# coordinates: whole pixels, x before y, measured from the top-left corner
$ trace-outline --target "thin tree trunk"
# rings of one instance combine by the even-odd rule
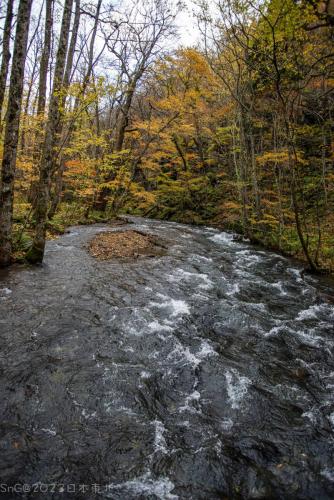
[[[10,262],[12,247],[11,241],[14,187],[16,160],[19,133],[20,115],[22,99],[24,78],[24,69],[26,56],[29,27],[32,0],[20,0],[18,12],[14,49],[9,92],[8,109],[6,121],[6,125],[1,175],[0,200],[0,267],[8,265]]]
[[[249,131],[250,153],[251,160],[252,176],[252,181],[255,203],[255,208],[257,220],[261,220],[261,206],[260,195],[258,185],[257,167],[256,163],[255,148],[253,131],[251,125],[251,129]]]
[[[5,93],[8,71],[9,64],[11,55],[10,54],[10,42],[11,28],[13,16],[13,0],[7,0],[7,9],[5,22],[4,27],[4,31],[2,43],[2,60],[0,72],[0,133],[2,130],[2,111]]]
[[[282,171],[278,163],[274,163],[274,173],[276,181],[277,194],[278,202],[278,218],[279,222],[278,235],[278,247],[281,251],[282,242],[282,238],[284,230],[285,223],[284,219],[283,202],[282,192],[283,194],[282,179]],[[278,141],[277,135],[278,137],[277,130],[278,125],[277,120],[274,116],[272,123],[273,133],[273,148],[276,154],[279,148]]]
[[[22,117],[21,118],[21,130],[20,151],[25,154],[26,132],[28,125],[29,120],[28,117],[28,113],[30,102],[31,93],[34,86],[35,80],[35,75],[39,66],[38,54],[35,50],[32,56],[33,64],[31,73],[31,77],[28,86],[28,90]],[[29,54],[30,50],[33,45],[38,33],[39,33],[44,3],[44,0],[43,1],[40,10],[36,26],[33,32],[30,37],[28,46],[27,47],[27,54]]]
[[[115,144],[115,151],[120,152],[123,148],[124,141],[125,137],[125,131],[129,121],[129,115],[132,103],[133,98],[137,83],[142,74],[141,72],[140,75],[136,75],[133,81],[130,82],[128,92],[127,90],[126,98],[124,106],[121,107],[120,112],[120,118],[118,126],[116,139]]]
[[[28,115],[29,113],[29,107],[31,98],[32,90],[34,86],[36,73],[37,73],[37,58],[35,58],[31,74],[31,78],[29,82],[27,95],[26,96],[25,103],[23,111],[23,116],[21,116],[22,123],[21,128],[21,135],[20,146],[19,151],[24,154],[26,147],[26,132],[28,127],[29,119]]]
[[[40,62],[40,68],[38,90],[37,115],[41,120],[44,117],[46,103],[47,81],[49,63],[51,52],[51,41],[53,21],[53,0],[46,0],[44,35],[44,43],[43,50]],[[38,158],[43,135],[41,131],[41,128],[37,127],[35,142],[34,159],[35,163]]]
[[[56,149],[63,116],[62,98],[61,95],[63,88],[64,75],[65,71],[71,19],[73,0],[65,0],[61,29],[58,48],[55,68],[53,89],[50,101],[49,111],[40,165],[40,171],[37,194],[36,206],[34,212],[34,216],[36,224],[35,234],[32,246],[27,255],[27,259],[33,263],[42,262],[44,254],[47,220],[48,209],[50,197],[50,183],[54,168],[57,161],[57,153]]]
[[[77,42],[80,20],[80,0],[75,0],[75,6],[76,4],[74,18],[72,29],[72,33],[70,42],[68,52],[65,70],[63,81],[63,88],[68,89],[71,79],[71,73],[73,65],[75,50]],[[63,95],[63,100],[62,104],[65,105],[66,95]]]
[[[57,171],[57,174],[54,183],[54,191],[51,197],[51,205],[48,214],[48,219],[51,220],[54,216],[56,212],[61,199],[62,192],[63,188],[63,174],[65,170],[65,160],[63,157],[61,160],[61,164]]]
[[[35,141],[33,155],[33,169],[36,176],[38,171],[37,165],[40,160],[41,146],[43,139],[43,129],[46,100],[48,77],[48,73],[51,54],[52,28],[53,28],[53,8],[54,0],[46,0],[45,9],[45,16],[43,48],[40,63],[40,67],[38,87],[37,112],[37,115],[39,119],[35,134]],[[36,200],[36,182],[32,181],[30,187],[30,192],[29,197],[34,207]]]
[[[178,136],[176,135],[178,134],[173,134],[172,139],[173,142],[177,151],[177,152],[181,159],[183,167],[183,171],[186,172],[188,171],[188,165],[186,157],[181,144]]]
[[[233,123],[232,128],[232,155],[235,174],[236,183],[236,187],[238,194],[238,198],[240,203],[241,211],[241,216],[242,228],[243,234],[247,235],[247,219],[246,204],[243,187],[242,186],[242,178],[236,152],[237,144],[236,139],[236,135],[235,131],[237,127],[237,123]]]
[[[94,25],[92,35],[90,41],[90,45],[89,49],[87,69],[83,80],[81,93],[78,97],[75,104],[76,104],[75,109],[77,109],[80,101],[84,96],[92,74],[94,65],[94,51],[96,36],[97,34],[98,24],[102,2],[102,0],[98,0],[95,15]]]
[[[53,21],[53,0],[46,0],[45,15],[44,40],[44,44],[40,64],[40,71],[39,78],[38,93],[37,114],[40,115],[44,114],[45,110],[46,101],[47,79],[48,70],[51,50],[51,40]]]

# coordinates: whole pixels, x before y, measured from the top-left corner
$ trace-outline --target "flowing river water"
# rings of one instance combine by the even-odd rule
[[[9,269],[0,275],[0,339],[1,343],[0,428],[0,467],[2,484],[56,485],[56,490],[2,494],[22,498],[200,499],[236,498],[329,499],[334,497],[334,306],[330,299],[334,296],[334,288],[330,281],[301,275],[301,267],[293,261],[233,239],[232,235],[213,229],[135,218],[130,228],[157,235],[167,244],[166,254],[155,258],[144,257],[133,261],[98,261],[89,255],[85,246],[94,235],[109,228],[104,225],[74,227],[58,240],[48,242],[44,267]]]

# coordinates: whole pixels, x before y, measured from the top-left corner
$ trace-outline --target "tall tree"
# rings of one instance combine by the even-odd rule
[[[15,171],[19,131],[21,106],[23,90],[24,72],[31,10],[32,0],[20,0],[18,14],[10,82],[7,114],[1,175],[0,196],[0,266],[5,266],[10,263],[12,244],[11,240],[13,207]]]
[[[51,49],[51,41],[53,21],[53,0],[46,0],[45,7],[45,15],[44,36],[44,40],[43,49],[40,62],[39,82],[38,87],[38,96],[37,111],[38,115],[44,114],[46,101],[47,79],[48,71]]]
[[[13,0],[8,0],[7,4],[7,8],[5,21],[4,28],[4,33],[2,43],[2,59],[0,73],[0,126],[2,129],[2,111],[5,93],[8,71],[10,59],[10,43],[11,31],[13,15]]]
[[[66,63],[66,58],[68,47],[72,12],[73,0],[65,0],[54,73],[54,77],[52,93],[50,100],[48,117],[39,168],[39,179],[37,189],[37,193],[36,204],[34,212],[34,217],[36,225],[35,230],[35,234],[32,245],[27,255],[27,259],[32,262],[42,262],[44,254],[47,220],[50,197],[50,186],[55,164],[55,156],[58,154],[57,149],[58,139],[61,129],[64,110],[62,104],[62,96]]]

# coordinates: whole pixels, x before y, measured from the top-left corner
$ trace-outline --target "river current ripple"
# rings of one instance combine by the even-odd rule
[[[136,218],[130,228],[158,235],[168,247],[164,256],[126,261],[99,262],[88,254],[85,245],[97,233],[109,228],[105,225],[75,227],[60,239],[48,242],[44,267],[8,269],[0,274],[0,339],[1,343],[0,424],[0,482],[11,486],[16,483],[77,485],[77,492],[19,493],[20,498],[200,499],[236,498],[329,499],[334,497],[334,328],[333,283],[327,280],[300,275],[301,268],[293,261],[235,240],[232,235],[217,230]],[[100,485],[100,491],[78,492],[79,484]]]

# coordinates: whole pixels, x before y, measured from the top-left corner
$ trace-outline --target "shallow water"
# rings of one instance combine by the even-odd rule
[[[11,486],[15,483],[57,485],[43,492],[19,494],[21,498],[198,499],[238,498],[327,499],[334,497],[334,306],[324,298],[334,294],[332,282],[309,277],[302,278],[297,263],[232,239],[231,235],[208,228],[201,228],[136,218],[131,228],[154,233],[169,245],[166,255],[155,258],[141,258],[133,262],[100,262],[89,256],[85,248],[86,241],[107,227],[100,225],[76,227],[58,240],[48,242],[44,267],[25,269],[12,268],[0,275],[1,404],[0,455],[1,483]]]

